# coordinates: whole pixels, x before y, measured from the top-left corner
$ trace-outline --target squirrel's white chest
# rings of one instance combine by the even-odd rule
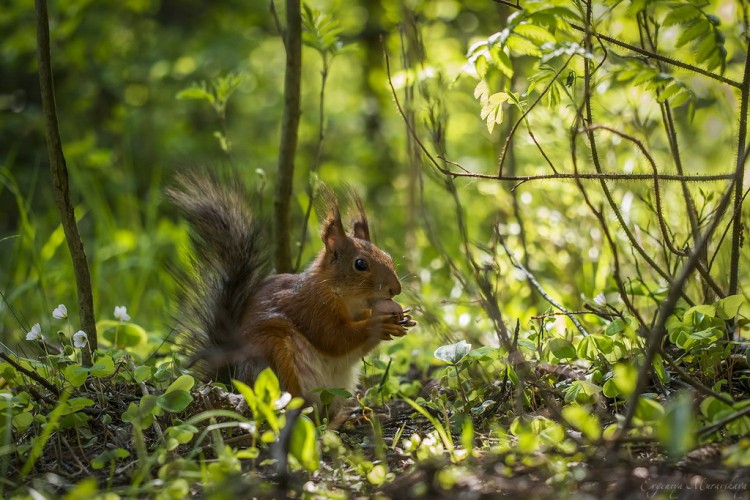
[[[295,362],[301,390],[311,400],[318,400],[317,394],[311,391],[320,388],[341,388],[353,393],[356,383],[362,354],[356,352],[346,356],[334,357],[326,355],[317,350],[306,338],[300,336],[295,342],[297,349],[295,356]]]

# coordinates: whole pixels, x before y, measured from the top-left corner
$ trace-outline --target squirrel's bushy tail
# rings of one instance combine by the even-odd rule
[[[262,227],[250,210],[248,193],[239,179],[220,180],[207,174],[194,172],[177,177],[176,186],[167,190],[167,195],[179,209],[190,226],[190,238],[193,249],[189,268],[175,272],[178,286],[179,304],[176,320],[181,336],[178,341],[194,362],[199,362],[198,369],[204,377],[227,382],[232,375],[233,360],[242,349],[242,337],[239,329],[244,312],[261,282],[269,273],[269,263]]]

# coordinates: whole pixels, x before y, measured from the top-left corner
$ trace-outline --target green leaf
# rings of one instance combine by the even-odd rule
[[[550,351],[556,358],[561,359],[571,359],[576,357],[576,350],[572,343],[565,339],[561,338],[555,338],[550,341],[548,345],[549,345]]]
[[[732,407],[719,400],[712,396],[709,396],[703,400],[700,405],[700,409],[703,416],[712,421],[718,420],[728,413],[732,411]]]
[[[272,404],[279,399],[281,393],[278,379],[275,374],[270,368],[265,368],[258,376],[255,381],[254,387],[255,393],[260,401],[265,403]]]
[[[89,369],[91,374],[92,375],[98,378],[105,378],[111,376],[115,372],[115,368],[113,360],[111,356],[102,356],[96,360],[96,363]]]
[[[305,415],[300,415],[296,420],[290,437],[289,450],[290,454],[307,470],[311,472],[318,470],[320,460],[319,457],[318,442],[316,438],[315,424]]]
[[[193,387],[195,382],[193,377],[186,374],[179,377],[166,389],[165,394],[170,393],[174,391],[184,391],[189,392]]]
[[[130,423],[143,429],[147,428],[153,423],[154,417],[154,410],[157,405],[157,397],[153,395],[144,395],[138,404],[131,402],[127,410],[123,414],[121,419],[125,422]]]
[[[189,424],[180,424],[171,427],[167,429],[166,433],[169,437],[173,438],[180,444],[186,444],[190,442],[195,434],[199,431],[197,427]]]
[[[73,413],[90,406],[92,406],[96,403],[92,399],[83,397],[76,397],[78,398],[73,398],[68,401],[68,404],[70,408],[70,412]]]
[[[718,317],[724,320],[729,320],[734,318],[738,315],[740,308],[748,302],[743,295],[731,295],[717,301],[715,305]]]
[[[655,400],[645,397],[640,397],[636,407],[635,416],[645,422],[658,422],[665,417],[665,411],[662,405]]]
[[[182,100],[186,100],[190,99],[195,100],[205,100],[212,104],[216,101],[214,95],[207,91],[205,87],[200,87],[195,85],[191,87],[178,92],[176,98]]]
[[[74,387],[82,386],[89,374],[89,369],[88,369],[76,364],[77,365],[71,365],[67,367],[63,370],[63,375],[66,380]]]
[[[12,426],[20,433],[24,433],[31,425],[33,423],[34,417],[32,413],[28,411],[25,411],[13,416],[12,421]]]
[[[140,383],[151,379],[153,372],[153,368],[149,366],[143,365],[144,366],[139,366],[133,371],[133,375],[136,382]]]
[[[637,383],[638,371],[631,363],[618,363],[613,368],[613,373],[612,382],[615,386],[618,393],[626,397],[628,397],[635,390]]]
[[[367,478],[369,482],[373,485],[377,486],[381,485],[386,481],[387,471],[386,467],[381,464],[376,464],[367,474]]]
[[[238,392],[242,395],[251,411],[253,417],[258,417],[258,399],[254,391],[251,387],[244,383],[238,380],[232,380],[233,383]]]
[[[487,81],[481,80],[477,85],[474,90],[473,97],[481,102],[479,103],[483,105],[487,102],[490,92]]]
[[[667,403],[665,418],[659,421],[657,431],[658,438],[669,454],[673,458],[678,458],[683,456],[695,446],[696,432],[696,423],[693,411],[693,396],[688,392],[683,392]]]
[[[179,413],[186,409],[193,399],[190,393],[184,390],[176,389],[168,392],[158,397],[157,401],[157,405],[166,411],[173,413]]]
[[[451,364],[456,364],[471,351],[471,345],[465,341],[462,340],[454,344],[446,345],[437,348],[434,353],[434,357]]]
[[[601,426],[597,417],[593,414],[589,408],[575,404],[571,404],[562,408],[562,415],[566,422],[574,428],[578,430],[587,438],[593,441],[598,439],[601,435]]]
[[[493,60],[500,71],[509,79],[513,77],[514,71],[512,62],[509,56],[501,48],[492,52],[493,56]]]
[[[146,343],[148,338],[146,331],[140,326],[133,323],[124,323],[119,321],[109,320],[97,321],[97,330],[101,332],[102,337],[116,347],[122,348],[129,347],[134,347],[142,343]]]
[[[699,19],[682,32],[676,43],[676,47],[681,47],[711,33],[712,31],[712,27],[711,23],[704,19]]]
[[[521,35],[531,40],[540,44],[547,43],[555,43],[556,41],[555,37],[546,29],[537,25],[527,23],[523,23],[518,25],[513,29],[514,33]]]
[[[542,53],[539,47],[533,42],[521,36],[515,34],[511,34],[506,41],[506,45],[514,52],[521,55],[540,57]]]
[[[662,26],[671,26],[679,24],[683,24],[693,20],[701,16],[701,11],[696,7],[692,5],[683,5],[672,9],[662,22]]]

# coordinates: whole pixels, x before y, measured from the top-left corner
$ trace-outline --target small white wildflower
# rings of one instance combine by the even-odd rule
[[[58,307],[53,310],[52,314],[53,318],[58,319],[64,319],[68,318],[68,312],[66,306],[63,304],[59,304]]]
[[[593,299],[595,303],[599,306],[604,306],[607,302],[606,295],[605,297],[604,293],[600,293]]]
[[[41,328],[38,322],[32,326],[31,330],[27,333],[26,337],[26,341],[27,340],[31,341],[40,339],[42,337],[41,332]]]
[[[80,330],[73,335],[73,343],[74,347],[78,348],[82,348],[86,345],[88,341],[87,335],[84,331]]]
[[[119,320],[125,322],[130,321],[131,317],[128,315],[127,310],[125,306],[116,306],[114,310],[114,317]]]

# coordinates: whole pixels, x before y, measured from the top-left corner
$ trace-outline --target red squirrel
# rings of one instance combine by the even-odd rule
[[[200,360],[208,377],[228,382],[231,377],[250,384],[268,366],[275,372],[283,389],[314,404],[321,404],[316,388],[342,388],[353,392],[361,358],[382,341],[403,336],[415,322],[392,298],[402,291],[391,257],[371,242],[367,218],[361,198],[351,193],[358,211],[351,236],[346,234],[335,196],[325,195],[327,214],[321,226],[322,249],[307,269],[298,274],[271,274],[262,225],[253,215],[245,187],[237,180],[220,181],[205,174],[193,173],[178,177],[176,186],[166,192],[189,223],[193,249],[192,270],[178,274],[177,283],[183,291],[178,322],[195,360]]]

